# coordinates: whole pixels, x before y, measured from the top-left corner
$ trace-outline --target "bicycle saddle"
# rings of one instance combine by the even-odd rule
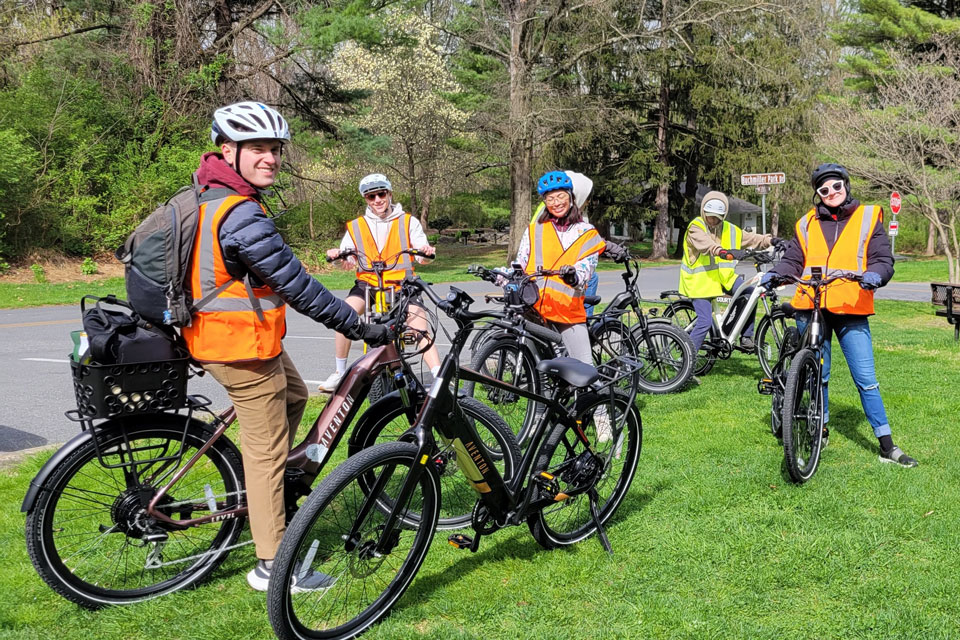
[[[552,359],[540,361],[536,367],[538,371],[562,380],[575,387],[587,387],[599,378],[599,374],[596,368],[573,358],[567,357],[561,357]]]
[[[601,301],[601,296],[584,296],[584,304],[589,306],[593,306],[598,305]]]

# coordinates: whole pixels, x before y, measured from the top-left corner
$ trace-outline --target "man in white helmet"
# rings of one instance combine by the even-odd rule
[[[226,389],[238,416],[249,520],[259,562],[246,578],[254,589],[266,591],[274,557],[285,530],[284,473],[287,456],[308,399],[307,387],[283,347],[286,305],[335,331],[376,344],[388,340],[386,327],[362,323],[356,313],[309,275],[278,232],[262,203],[261,192],[274,184],[280,165],[284,142],[291,140],[287,122],[277,111],[259,102],[242,102],[220,108],[214,113],[210,137],[220,150],[204,154],[196,174],[201,189],[199,230],[191,261],[190,282],[194,302],[212,296],[181,331],[191,355]],[[318,572],[299,579],[303,589],[327,588],[334,580]]]
[[[691,221],[686,232],[681,266],[679,290],[681,294],[691,298],[697,315],[697,320],[690,336],[696,352],[700,349],[712,323],[712,298],[734,292],[744,279],[734,272],[741,249],[753,248],[762,249],[781,242],[780,238],[743,231],[735,225],[725,220],[729,210],[729,202],[726,195],[718,191],[710,191],[703,198],[700,208],[700,216]],[[752,318],[742,333],[741,347],[750,350],[755,348],[752,336],[754,323]]]
[[[417,218],[405,212],[401,204],[393,202],[392,183],[384,174],[374,173],[361,178],[358,189],[367,204],[363,215],[347,223],[347,230],[338,248],[327,250],[327,256],[334,260],[344,251],[357,250],[359,260],[352,257],[342,263],[345,269],[355,268],[357,275],[355,285],[348,294],[346,301],[357,313],[362,313],[372,301],[370,289],[379,285],[378,277],[370,268],[372,261],[383,261],[392,266],[401,250],[412,248],[431,256],[435,256],[435,248],[429,244],[422,226]],[[337,334],[335,348],[335,371],[319,384],[319,390],[332,393],[346,372],[351,342],[348,336]],[[395,290],[405,276],[414,275],[413,260],[410,255],[400,255],[393,269],[383,274],[384,285],[391,284]],[[427,330],[427,318],[421,303],[416,299],[411,302],[407,323],[412,329]],[[436,346],[432,345],[424,354],[424,360],[434,377],[439,371],[440,359]],[[417,257],[417,262],[423,262],[423,258]]]

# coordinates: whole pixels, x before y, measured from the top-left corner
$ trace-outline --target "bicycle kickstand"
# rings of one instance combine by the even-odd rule
[[[601,523],[597,506],[597,493],[595,487],[589,490],[588,494],[590,505],[590,509],[593,520],[597,528],[598,535],[605,550],[611,555],[613,555],[612,547],[605,531]]]

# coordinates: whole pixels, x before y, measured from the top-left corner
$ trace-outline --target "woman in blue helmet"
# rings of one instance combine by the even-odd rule
[[[539,282],[540,298],[535,306],[539,314],[559,331],[569,356],[592,365],[592,356],[584,306],[584,291],[596,268],[598,257],[605,245],[595,228],[584,220],[573,194],[573,183],[569,175],[561,171],[549,171],[537,181],[538,192],[545,205],[544,211],[532,221],[519,247],[517,261],[530,274],[540,267],[547,270],[562,270],[563,275],[547,277]]]

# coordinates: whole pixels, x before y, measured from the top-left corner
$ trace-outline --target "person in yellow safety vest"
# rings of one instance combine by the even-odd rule
[[[828,383],[830,379],[832,335],[836,334],[858,392],[865,415],[879,442],[879,462],[898,464],[903,467],[915,467],[919,463],[894,444],[891,429],[880,393],[875,367],[871,334],[868,317],[874,313],[874,291],[891,280],[894,273],[894,260],[883,222],[883,212],[880,206],[865,206],[851,196],[849,172],[840,165],[829,163],[818,166],[812,173],[811,184],[820,201],[796,223],[796,238],[790,242],[780,263],[761,280],[761,286],[776,286],[781,275],[809,279],[813,267],[820,267],[825,276],[836,270],[853,272],[862,275],[861,282],[840,280],[829,286],[823,297],[824,343],[822,376],[825,414],[824,423],[829,421]],[[798,329],[802,332],[810,320],[811,299],[804,292],[809,292],[809,287],[798,286],[792,305],[799,310],[796,317]],[[823,447],[827,446],[829,433],[824,428]]]
[[[210,135],[220,152],[204,153],[195,177],[202,188],[197,238],[188,275],[195,302],[214,293],[214,297],[193,314],[190,325],[181,330],[190,355],[225,388],[237,414],[251,532],[258,561],[246,578],[253,589],[267,591],[274,557],[285,530],[284,472],[288,454],[308,400],[307,388],[281,341],[285,333],[285,304],[338,332],[378,345],[390,338],[384,326],[363,324],[354,311],[309,275],[281,236],[261,203],[262,191],[275,183],[284,143],[290,139],[288,124],[276,110],[257,102],[240,102],[215,110]],[[298,579],[298,587],[305,590],[328,588],[336,580],[320,572],[308,572]]]
[[[571,179],[573,194],[576,206],[579,208],[583,222],[590,223],[585,210],[594,185],[593,180],[581,173],[567,170],[563,172]],[[595,268],[584,290],[584,296],[588,298],[596,295],[599,284],[599,277]],[[545,204],[542,200],[535,209],[531,220],[531,224],[542,214],[545,208]],[[588,317],[593,316],[593,305],[585,304],[586,313]]]
[[[357,279],[345,301],[358,313],[363,313],[367,304],[374,304],[369,289],[378,286],[377,276],[370,268],[370,261],[381,259],[390,263],[402,249],[412,248],[431,256],[435,256],[435,248],[429,244],[419,220],[404,211],[401,204],[392,202],[392,184],[385,175],[377,173],[365,176],[359,183],[359,190],[366,202],[365,214],[347,223],[347,229],[339,247],[327,251],[327,257],[336,258],[341,252],[354,249],[361,253],[360,262],[353,258],[343,261],[344,269],[356,268]],[[346,371],[351,342],[347,337],[337,334],[335,345],[335,358],[336,370],[318,386],[319,390],[332,393]],[[403,255],[393,270],[384,274],[384,284],[394,283],[395,289],[403,278],[414,273],[412,256]],[[408,323],[411,328],[426,331],[427,317],[421,302],[414,300],[410,307]],[[424,360],[434,376],[439,372],[440,358],[435,344],[424,353]],[[417,261],[422,263],[424,259],[418,256]]]
[[[736,274],[735,268],[742,249],[753,248],[763,249],[773,244],[781,244],[781,239],[745,231],[725,219],[729,210],[729,202],[726,195],[718,191],[710,191],[702,198],[699,217],[693,219],[688,226],[684,240],[684,251],[681,266],[679,290],[682,295],[691,298],[697,317],[695,325],[690,335],[695,352],[699,351],[712,324],[712,299],[736,291],[743,281],[743,277]],[[740,346],[748,350],[754,349],[753,334],[754,323],[752,318],[743,331]]]
[[[593,363],[584,307],[584,289],[597,265],[597,257],[606,245],[593,226],[583,220],[573,196],[573,183],[568,175],[560,171],[550,171],[538,180],[538,192],[544,200],[546,210],[531,223],[521,242],[516,261],[524,267],[526,273],[533,273],[538,267],[548,270],[564,270],[563,277],[551,276],[539,282],[540,298],[535,307],[536,311],[559,331],[569,356],[589,364]]]

